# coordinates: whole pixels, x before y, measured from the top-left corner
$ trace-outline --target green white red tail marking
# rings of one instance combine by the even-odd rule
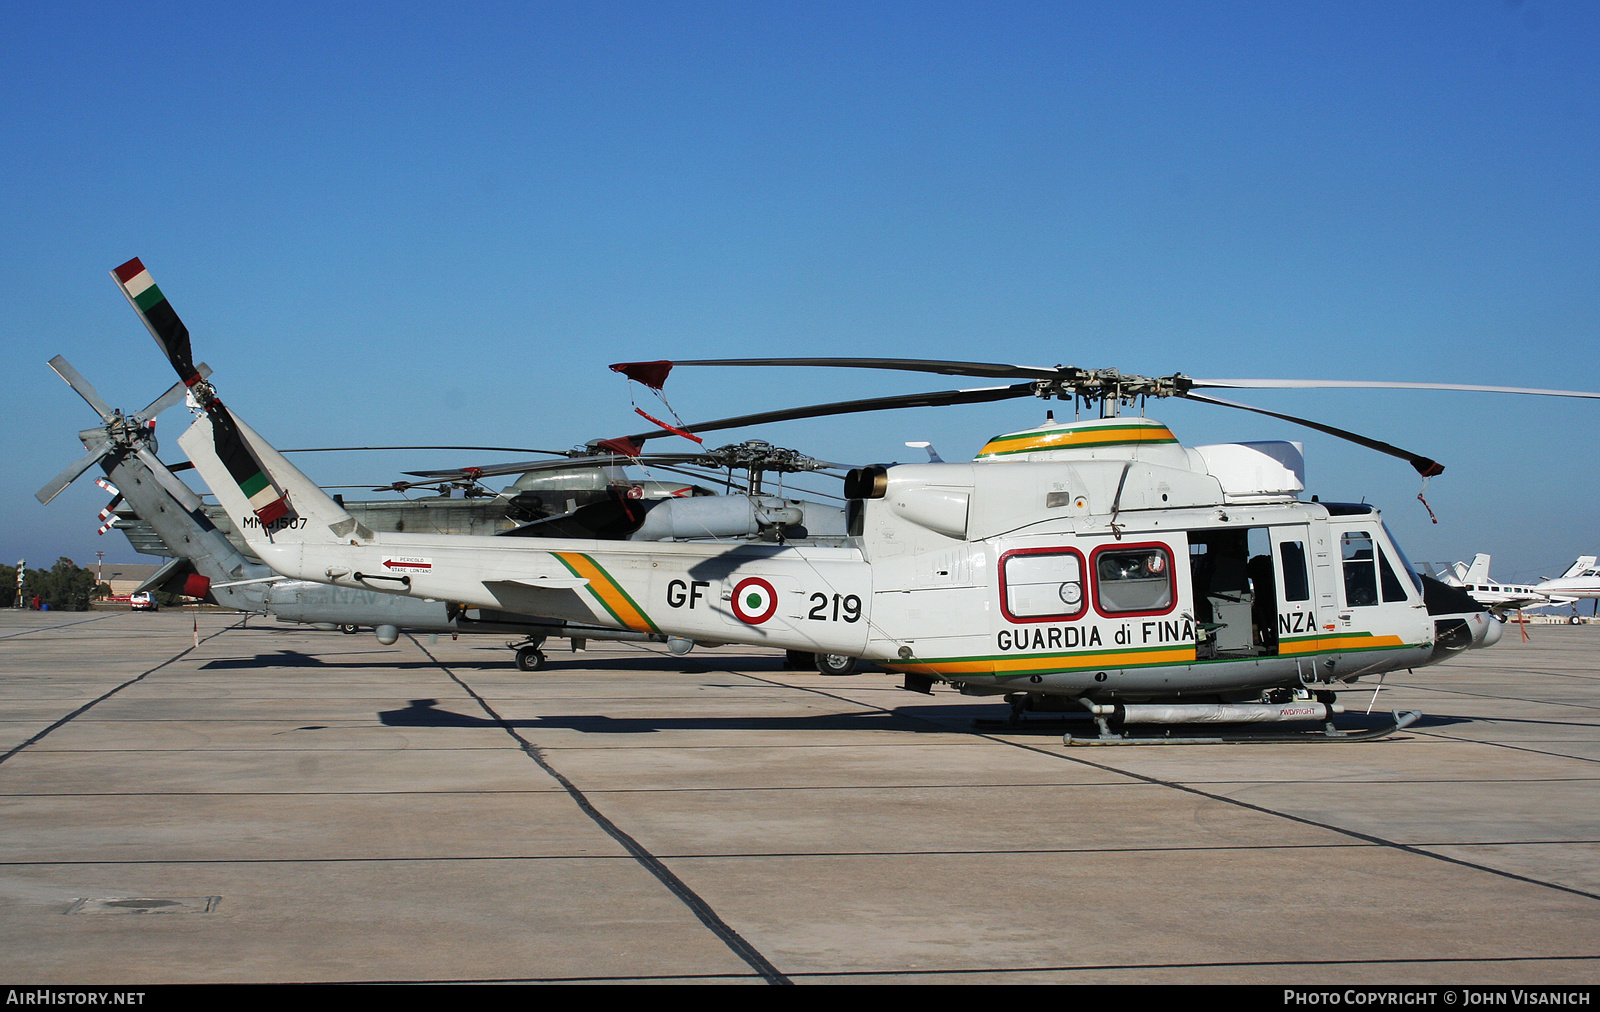
[[[212,422],[217,454],[248,500],[253,511],[265,525],[289,515],[290,507],[282,491],[272,483],[261,464],[240,436],[231,413],[203,381],[192,360],[189,332],[140,260],[135,258],[112,270],[113,277],[168,358],[181,380],[191,388]]]

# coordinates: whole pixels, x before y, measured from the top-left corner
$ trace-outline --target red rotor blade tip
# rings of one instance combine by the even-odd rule
[[[600,440],[594,445],[625,457],[635,458],[640,457],[643,447],[624,436],[610,439]]]
[[[660,391],[673,366],[671,361],[614,363],[609,369],[623,374],[629,379],[637,381],[654,390]]]

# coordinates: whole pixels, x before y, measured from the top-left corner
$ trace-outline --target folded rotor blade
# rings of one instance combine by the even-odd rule
[[[262,523],[271,523],[289,514],[290,506],[285,495],[270,478],[266,469],[243,439],[231,414],[218,397],[203,384],[203,379],[192,361],[189,332],[139,259],[135,258],[112,270],[112,276],[173,366],[179,378],[187,387],[195,388],[198,383],[204,409],[211,421],[214,442],[218,456]]]
[[[79,476],[114,448],[110,441],[102,436],[91,440],[88,444],[88,452],[82,457],[66,468],[36,493],[36,498],[43,504],[48,504]]]
[[[49,360],[49,367],[54,371],[97,412],[104,421],[111,422],[116,413],[98,394],[94,387],[60,354]]]
[[[194,492],[171,472],[163,462],[145,447],[141,446],[135,450],[137,457],[148,467],[156,481],[164,489],[187,511],[192,512],[202,508],[202,502]]]
[[[1034,395],[1034,384],[1030,382],[1008,386],[919,393],[831,403],[738,416],[684,426],[686,430],[698,433],[781,421],[910,407],[981,403]],[[660,429],[625,437],[635,442],[672,435],[671,430]]]
[[[1600,393],[1594,392],[1463,384],[1397,382],[1385,381],[1354,381],[1271,379],[1190,379],[1191,389],[1214,388],[1247,389],[1315,389],[1319,388],[1370,389],[1406,389],[1505,393],[1512,394],[1600,399]]]
[[[465,468],[410,472],[404,473],[433,481],[474,479],[527,472],[625,466],[634,463],[659,464],[676,464],[687,463],[702,459],[703,454],[648,454],[637,458],[618,455],[602,455],[552,460],[524,461]]]
[[[412,445],[410,446],[362,446],[295,448],[278,450],[282,453],[321,452],[374,451],[429,450],[502,452],[536,452],[561,457],[568,456],[564,451],[555,451],[532,448],[506,447],[502,446]]]
[[[190,386],[201,379],[192,361],[189,332],[140,260],[135,258],[114,269],[112,275],[184,383]]]
[[[139,417],[146,419],[152,419],[168,408],[173,406],[183,401],[188,391],[188,386],[180,381],[174,385],[140,412]],[[208,377],[212,371],[206,363],[200,363],[196,368],[198,374],[202,379]]]
[[[1407,461],[1424,477],[1429,477],[1442,473],[1445,467],[1430,458],[1396,447],[1391,444],[1359,435],[1353,432],[1295,416],[1193,393],[1179,395],[1189,400],[1245,410],[1301,425]]]

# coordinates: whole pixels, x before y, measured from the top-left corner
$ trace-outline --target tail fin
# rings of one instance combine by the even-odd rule
[[[1478,585],[1490,583],[1489,572],[1491,557],[1487,554],[1480,553],[1475,555],[1471,564],[1464,578],[1464,582],[1470,585]]]
[[[345,543],[351,540],[370,540],[375,536],[243,422],[236,419],[220,402],[214,402],[216,410],[208,409],[179,440],[180,445],[252,547],[290,543]],[[263,516],[220,455],[217,419],[221,415],[242,449],[261,465],[264,478],[283,495],[285,510],[272,519]]]
[[[1596,560],[1596,556],[1580,556],[1576,560],[1560,578],[1569,578],[1578,576],[1585,570],[1594,566]]]

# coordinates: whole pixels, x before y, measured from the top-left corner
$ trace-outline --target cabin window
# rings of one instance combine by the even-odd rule
[[[1367,531],[1351,531],[1343,534],[1341,540],[1341,552],[1345,589],[1345,604],[1350,607],[1371,606],[1379,603],[1376,563],[1373,540]]]
[[[1092,564],[1095,575],[1097,609],[1103,614],[1161,613],[1171,609],[1175,600],[1175,583],[1170,552],[1166,546],[1153,544],[1098,549],[1093,555]]]
[[[1008,619],[1014,621],[1040,621],[1050,619],[1071,619],[1082,615],[1086,609],[1083,558],[1076,550],[1022,550],[1005,554],[1000,563],[1003,609]]]
[[[1304,543],[1299,541],[1285,541],[1280,543],[1279,549],[1284,581],[1283,595],[1284,601],[1295,602],[1310,601],[1310,588]]]

